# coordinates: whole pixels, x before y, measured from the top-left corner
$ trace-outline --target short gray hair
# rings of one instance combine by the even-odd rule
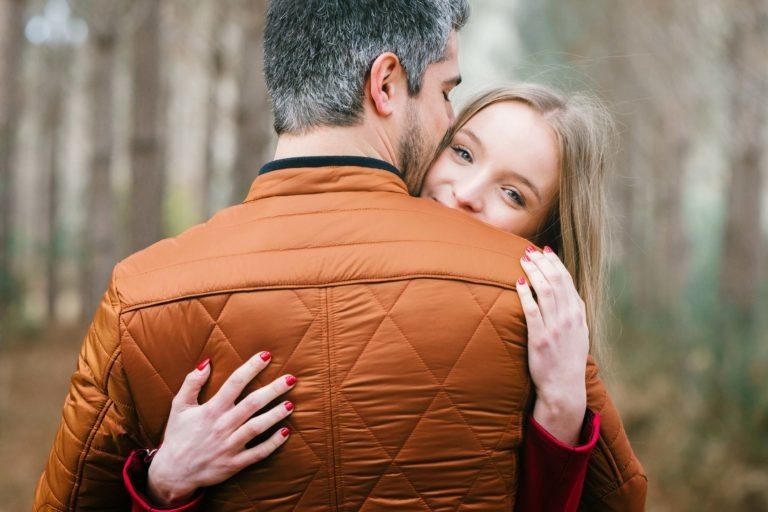
[[[419,94],[426,67],[445,58],[451,31],[461,29],[470,14],[467,0],[271,0],[268,7],[264,46],[265,79],[272,100],[276,133],[302,133],[318,126],[350,126],[360,122],[363,110],[364,84],[373,62],[382,53],[391,52],[398,56],[407,76],[409,95]]]

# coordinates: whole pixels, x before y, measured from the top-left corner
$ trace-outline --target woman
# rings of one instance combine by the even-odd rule
[[[598,352],[601,330],[605,220],[603,184],[611,122],[603,107],[581,96],[564,98],[545,87],[525,84],[490,90],[476,98],[461,112],[423,180],[412,176],[409,189],[424,198],[463,211],[499,229],[527,238],[545,248],[542,252],[530,247],[521,262],[531,284],[522,279],[517,284],[529,331],[529,369],[537,391],[528,438],[539,438],[539,445],[526,441],[518,508],[535,507],[562,510],[577,510],[587,459],[597,439],[599,415],[585,414],[588,404],[584,373],[589,351]],[[236,405],[224,411],[221,404],[232,404],[249,382],[269,363],[270,353],[262,352],[235,372],[212,400],[200,407],[196,399],[211,370],[207,360],[189,375],[173,403],[163,445],[149,468],[148,482],[137,482],[145,470],[137,454],[126,465],[128,487],[146,485],[152,498],[189,505],[179,510],[192,510],[200,501],[191,499],[196,490],[222,481],[272,453],[290,436],[287,428],[280,429],[264,441],[249,449],[245,444],[292,413],[294,404],[287,401],[252,419],[241,416]],[[546,450],[563,450],[576,461],[561,478],[558,493],[547,487]],[[247,397],[265,406],[297,384],[293,376],[284,376]],[[627,487],[614,498],[616,509],[631,510],[644,500],[644,485]],[[638,463],[629,478],[644,477]],[[163,491],[170,487],[178,491],[172,496]],[[594,431],[582,436],[582,426]]]

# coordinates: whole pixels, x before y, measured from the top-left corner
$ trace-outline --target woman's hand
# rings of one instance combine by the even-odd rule
[[[187,376],[178,393],[173,400],[163,442],[150,464],[147,485],[150,498],[159,505],[175,505],[189,501],[197,489],[222,482],[245,468],[267,457],[285,442],[290,432],[287,427],[277,431],[267,440],[251,448],[245,444],[288,416],[293,411],[293,404],[287,401],[258,416],[253,415],[295,385],[296,379],[291,375],[282,376],[268,385],[254,391],[235,404],[245,387],[270,363],[270,352],[261,352],[250,359],[233,373],[211,399],[200,406],[198,396],[211,371],[208,358]]]
[[[589,350],[589,337],[584,304],[576,289],[571,276],[556,254],[547,246],[542,253],[529,246],[521,262],[530,282],[530,287],[521,276],[517,288],[528,326],[528,355],[530,372],[535,386],[537,397],[533,415],[535,420],[559,441],[572,446],[577,445],[586,409],[586,392],[585,377],[586,363]],[[537,300],[533,298],[531,286],[537,295]]]

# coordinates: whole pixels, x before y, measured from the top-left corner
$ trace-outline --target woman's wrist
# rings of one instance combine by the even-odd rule
[[[165,506],[174,506],[191,501],[197,491],[197,487],[192,484],[181,475],[178,474],[178,468],[170,468],[172,471],[166,471],[162,459],[155,458],[149,466],[147,480],[147,490],[148,496],[156,505]]]
[[[537,423],[559,441],[570,446],[577,446],[586,411],[586,394],[584,389],[581,393],[571,393],[566,395],[550,394],[538,394],[533,412],[533,416]]]

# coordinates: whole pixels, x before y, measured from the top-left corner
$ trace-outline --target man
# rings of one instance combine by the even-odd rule
[[[265,75],[273,103],[278,143],[274,160],[263,167],[244,203],[219,213],[208,222],[121,261],[84,342],[50,461],[36,492],[36,510],[124,510],[129,502],[121,477],[122,465],[133,449],[159,446],[173,397],[189,369],[205,358],[212,359],[212,379],[200,398],[207,401],[236,367],[263,349],[272,352],[272,362],[250,389],[281,374],[292,373],[300,381],[289,397],[298,406],[290,421],[295,434],[275,455],[206,490],[206,510],[442,510],[466,504],[477,510],[508,510],[514,506],[525,408],[533,397],[526,372],[525,325],[514,282],[523,274],[518,262],[528,242],[490,228],[442,206],[408,196],[403,178],[424,170],[454,115],[447,95],[460,81],[456,33],[469,15],[466,0],[271,1],[265,35]]]

